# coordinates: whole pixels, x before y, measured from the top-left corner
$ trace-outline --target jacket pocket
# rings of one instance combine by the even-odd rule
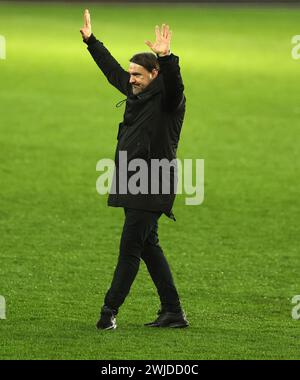
[[[151,147],[149,135],[145,132],[144,132],[142,136],[142,142],[146,156],[147,160],[150,160],[151,156]]]
[[[128,156],[128,160],[135,158],[141,158],[147,161],[150,157],[150,141],[148,137],[141,131],[134,131],[137,133],[130,133],[130,127],[124,128],[124,133],[121,133],[119,137],[120,137],[118,145],[118,149],[123,151],[127,151]]]

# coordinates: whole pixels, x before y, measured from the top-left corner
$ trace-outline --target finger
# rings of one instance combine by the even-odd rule
[[[86,9],[84,13],[84,25],[87,26],[88,26],[90,19],[90,17],[88,9]]]
[[[162,25],[161,31],[161,35],[164,39],[165,37],[165,26],[167,25],[163,24]]]
[[[170,43],[172,36],[173,33],[171,29],[168,34],[167,41],[168,39],[168,43],[169,41]]]
[[[168,23],[165,27],[165,38],[167,38],[168,40],[169,30],[169,26]]]
[[[159,40],[160,38],[160,30],[158,25],[155,26],[156,39]]]
[[[84,20],[84,27],[87,26],[87,12],[85,9],[84,14],[84,18],[83,16]]]
[[[151,48],[152,50],[153,44],[149,41],[147,40],[146,42],[145,40],[145,44]]]
[[[87,14],[87,18],[88,26],[90,26],[91,22],[90,14],[88,10]]]

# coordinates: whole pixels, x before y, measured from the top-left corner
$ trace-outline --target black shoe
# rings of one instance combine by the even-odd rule
[[[107,307],[108,306],[103,306],[101,310],[100,317],[100,318],[96,325],[97,329],[101,329],[105,330],[116,329],[117,325],[116,322],[116,318],[115,316],[116,314],[114,310]]]
[[[188,327],[189,323],[186,318],[185,313],[182,311],[176,313],[158,310],[158,317],[155,321],[148,323],[145,324],[145,326],[152,327],[162,327],[181,328]]]

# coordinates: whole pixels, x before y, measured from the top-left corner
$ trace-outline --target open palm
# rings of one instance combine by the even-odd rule
[[[146,45],[150,47],[153,52],[161,56],[169,54],[170,48],[170,44],[172,35],[172,31],[170,30],[169,29],[169,25],[163,24],[162,25],[161,30],[157,24],[155,28],[156,37],[156,41],[152,44],[149,40],[145,41]]]
[[[91,23],[90,14],[88,9],[87,8],[84,12],[84,24],[83,28],[80,29],[80,32],[83,38],[83,39],[87,40],[90,36],[92,33],[91,27]]]

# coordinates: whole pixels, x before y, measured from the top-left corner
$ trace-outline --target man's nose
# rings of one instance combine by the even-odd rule
[[[130,78],[130,81],[128,81],[132,84],[135,83],[135,79],[132,75]]]

